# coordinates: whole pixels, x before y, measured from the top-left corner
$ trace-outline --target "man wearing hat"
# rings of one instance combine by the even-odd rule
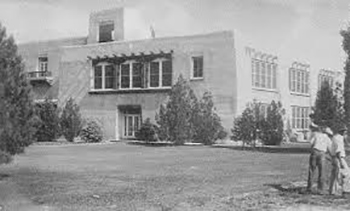
[[[325,167],[324,163],[325,161],[326,153],[329,152],[331,141],[329,137],[324,133],[322,133],[319,127],[313,123],[312,122],[310,126],[311,134],[310,138],[311,148],[311,152],[309,162],[309,169],[308,180],[307,191],[311,192],[313,181],[314,176],[316,168],[318,169],[318,189],[319,193],[323,194],[324,181],[324,177],[325,173],[324,174]],[[332,132],[329,129],[328,132]]]
[[[339,184],[341,177],[340,173],[340,169],[348,169],[348,166],[345,160],[345,156],[346,156],[345,152],[344,141],[344,135],[346,131],[346,127],[340,127],[336,132],[332,139],[332,143],[331,147],[330,154],[332,157],[332,168],[330,182],[329,193],[331,194],[335,194],[339,189]]]

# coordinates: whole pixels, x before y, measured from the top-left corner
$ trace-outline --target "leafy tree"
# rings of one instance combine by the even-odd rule
[[[317,96],[315,103],[314,109],[313,120],[316,124],[330,127],[333,131],[335,130],[344,124],[343,117],[343,113],[336,94],[335,95],[334,91],[328,82],[329,81],[324,81],[321,86],[321,89],[318,91]]]
[[[82,128],[82,120],[79,107],[74,101],[71,97],[66,103],[64,108],[63,109],[60,119],[60,125],[61,131],[64,136],[69,142],[73,142],[75,137],[79,136],[79,134]]]
[[[264,110],[261,103],[254,101],[252,103],[248,103],[246,108],[241,115],[236,118],[235,117],[234,126],[232,130],[232,135],[231,139],[237,141],[239,140],[243,142],[243,148],[247,144],[252,144],[255,148],[255,141],[259,139],[263,141],[264,144],[269,145],[276,145],[280,144],[283,138],[283,118],[284,111],[281,104],[274,101],[267,107],[267,113],[265,114]]]
[[[36,105],[36,113],[40,120],[39,124],[37,126],[37,131],[35,135],[36,140],[39,141],[47,141],[51,142],[56,140],[55,139],[60,135],[59,114],[59,109],[58,109],[56,104],[49,99],[45,99],[45,101]]]
[[[194,141],[202,143],[206,145],[210,145],[214,143],[214,141],[218,139],[222,132],[223,128],[221,124],[220,117],[216,114],[212,96],[210,92],[206,92],[201,99],[197,105],[192,105],[192,107],[196,107],[193,117],[193,123],[195,132]]]
[[[263,133],[261,138],[262,138],[263,143],[266,145],[278,145],[282,142],[283,138],[284,129],[283,120],[284,108],[283,110],[282,105],[280,102],[276,103],[275,101],[272,101],[267,110],[267,114],[266,118],[264,122],[264,128],[262,129]]]
[[[344,90],[344,103],[345,123],[349,129],[350,127],[350,26],[346,29],[341,31],[341,35],[343,38],[343,40],[342,45],[343,49],[347,55],[344,69],[345,71]],[[350,135],[350,130],[348,130],[348,135]]]
[[[255,102],[251,103],[248,103],[247,106],[241,115],[234,119],[234,126],[232,130],[231,129],[232,133],[231,139],[234,140],[238,141],[242,141],[242,147],[244,147],[246,143],[247,144],[254,144],[256,139],[257,139],[260,123],[261,116],[260,109],[260,104]]]
[[[30,96],[30,87],[27,82],[21,57],[18,55],[17,46],[12,36],[7,36],[6,29],[0,23],[0,154],[4,155],[8,158],[13,155],[23,152],[26,146],[27,146],[32,142],[35,131],[35,123],[37,120],[34,111],[33,102]],[[4,162],[10,161],[10,159],[0,159]]]
[[[194,105],[196,105],[198,101],[193,91],[190,87],[187,81],[180,75],[177,82],[173,87],[169,95],[169,98],[165,106],[161,106],[159,112],[156,116],[156,121],[159,126],[160,130],[160,137],[165,138],[170,141],[177,145],[183,144],[187,141],[193,139],[194,135],[193,115],[195,115],[195,110]]]

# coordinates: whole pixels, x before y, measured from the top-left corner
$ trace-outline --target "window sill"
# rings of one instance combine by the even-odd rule
[[[261,91],[270,92],[277,93],[278,92],[277,89],[271,89],[265,88],[253,87],[252,89],[257,91]]]
[[[126,94],[131,93],[129,94],[138,93],[146,93],[163,92],[167,92],[171,90],[171,87],[162,87],[160,88],[152,88],[134,89],[115,89],[95,90],[91,90],[90,89],[89,94],[112,94],[117,93],[124,94],[124,93]]]
[[[306,97],[310,97],[310,94],[302,93],[294,92],[290,92],[291,95],[299,96]]]
[[[205,79],[202,77],[199,77],[195,78],[190,78],[190,81],[202,81]]]

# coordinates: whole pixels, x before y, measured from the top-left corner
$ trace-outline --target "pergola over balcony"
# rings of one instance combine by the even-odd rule
[[[29,81],[32,85],[43,83],[47,83],[47,84],[51,85],[53,81],[52,72],[48,71],[34,71],[30,72],[27,72],[27,77]]]
[[[141,93],[152,92],[167,91],[171,89],[172,85],[173,72],[172,68],[172,56],[173,52],[172,50],[165,52],[160,50],[156,52],[152,51],[124,54],[126,53],[115,53],[111,55],[93,56],[89,56],[87,57],[92,66],[91,71],[92,71],[90,83],[90,93],[108,93],[117,92],[130,93],[143,92]]]
[[[95,56],[88,56],[87,59],[92,60],[92,64],[94,65],[100,62],[107,62],[116,64],[120,64],[125,62],[129,60],[134,60],[138,62],[146,62],[151,61],[158,58],[163,58],[170,59],[172,58],[173,50],[168,51],[170,52],[165,52],[161,50],[157,52],[152,51],[126,54],[123,53],[119,54],[116,53],[111,55]]]

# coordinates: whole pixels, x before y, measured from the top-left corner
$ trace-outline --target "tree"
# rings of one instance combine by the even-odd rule
[[[79,107],[74,101],[71,97],[66,103],[64,108],[60,117],[60,125],[61,131],[64,136],[69,142],[73,142],[75,137],[79,136],[79,134],[82,128],[82,120]]]
[[[194,135],[194,127],[192,119],[196,112],[196,108],[193,106],[198,104],[198,101],[193,91],[190,87],[187,81],[180,75],[176,84],[172,88],[167,101],[166,104],[161,106],[159,112],[156,116],[156,120],[158,125],[159,125],[160,135],[161,138],[166,138],[170,141],[177,145],[183,144],[187,141],[193,139]]]
[[[315,103],[314,109],[313,120],[317,125],[321,125],[329,127],[334,131],[335,131],[344,124],[343,117],[343,113],[336,94],[334,92],[328,81],[324,81],[321,85],[321,89],[318,91],[317,96]]]
[[[255,105],[251,103],[249,103],[241,115],[234,119],[234,126],[232,130],[231,129],[232,133],[231,139],[234,140],[238,141],[242,141],[242,147],[244,147],[246,143],[248,144],[253,142],[256,138],[257,130],[256,120],[256,116],[254,111]]]
[[[344,109],[345,117],[344,121],[348,128],[350,128],[350,25],[346,30],[342,30],[341,33],[342,38],[343,36],[343,40],[342,45],[343,49],[347,55],[347,56],[344,69],[345,71],[344,90]],[[350,130],[348,130],[348,135],[350,135]]]
[[[263,104],[256,101],[251,102],[253,103],[248,103],[246,108],[241,115],[234,119],[234,126],[232,130],[232,135],[231,139],[237,141],[239,140],[243,142],[243,148],[245,144],[251,144],[255,147],[256,140],[260,139],[264,144],[269,145],[276,145],[280,144],[283,138],[283,132],[284,128],[283,121],[284,110],[281,103],[279,102],[272,101],[270,105],[267,106],[267,111],[266,113]]]
[[[223,126],[222,128],[220,117],[216,114],[213,100],[210,92],[204,93],[202,98],[197,105],[194,105],[191,107],[195,107],[193,115],[193,123],[195,132],[194,135],[194,140],[197,142],[202,143],[206,145],[210,145],[214,143],[219,137],[220,132],[223,131]]]
[[[45,99],[45,101],[41,103],[36,104],[36,113],[40,120],[39,124],[37,126],[37,131],[35,135],[36,141],[46,141],[50,142],[55,141],[56,138],[60,135],[59,114],[59,109],[58,109],[56,104],[49,99]]]
[[[282,108],[282,104],[279,102],[277,103],[273,100],[267,109],[267,112],[266,121],[264,121],[264,128],[262,129],[263,133],[261,138],[262,138],[263,143],[266,145],[278,145],[282,142],[283,138],[284,128],[283,121],[284,109]]]
[[[0,112],[0,154],[4,154],[11,156],[23,152],[26,146],[27,146],[32,142],[35,131],[35,122],[37,121],[34,110],[33,102],[30,96],[30,87],[27,82],[21,57],[18,55],[17,46],[12,36],[7,36],[6,29],[0,23]]]

